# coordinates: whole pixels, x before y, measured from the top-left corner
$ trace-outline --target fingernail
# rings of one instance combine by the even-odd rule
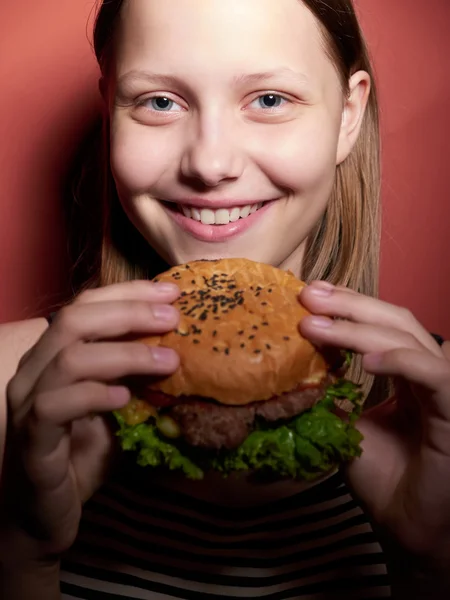
[[[177,356],[174,350],[169,348],[152,346],[148,348],[152,356],[153,360],[157,363],[164,365],[172,365],[177,360]]]
[[[165,322],[169,322],[171,323],[175,320],[177,316],[177,312],[175,308],[170,305],[153,305],[152,310],[153,314],[156,320]]]
[[[314,327],[322,329],[330,328],[333,324],[333,320],[325,317],[318,317],[314,316],[309,319],[310,324]]]
[[[323,281],[314,281],[310,286],[311,293],[315,295],[321,297],[329,297],[333,292],[335,288],[331,283]]]
[[[179,288],[176,284],[170,283],[158,282],[154,284],[154,288],[157,293],[165,294],[179,292]]]
[[[131,397],[130,391],[126,387],[122,386],[110,386],[108,389],[108,394],[111,401],[114,405],[119,408],[125,406],[130,401]]]

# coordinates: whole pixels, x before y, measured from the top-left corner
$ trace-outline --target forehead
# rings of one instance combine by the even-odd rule
[[[324,42],[316,19],[300,0],[165,0],[128,0],[123,9],[116,53],[118,76],[130,69],[149,69],[171,71],[199,76],[213,73],[244,72],[284,68],[303,73],[312,80],[319,73],[334,71],[324,47]]]

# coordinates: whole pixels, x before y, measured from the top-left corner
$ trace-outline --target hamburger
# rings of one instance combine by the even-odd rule
[[[362,436],[354,426],[361,411],[362,395],[358,386],[342,378],[349,356],[321,351],[300,335],[298,324],[308,313],[297,298],[305,284],[291,273],[263,264],[243,259],[223,259],[214,261],[197,261],[172,268],[153,281],[174,282],[181,288],[181,295],[175,303],[181,314],[178,329],[163,335],[140,339],[146,345],[171,347],[180,355],[180,366],[174,374],[163,378],[132,376],[125,381],[132,393],[132,400],[125,408],[114,413],[119,425],[118,435],[123,450],[135,452],[138,465],[181,470],[189,479],[201,479],[210,468],[226,475],[236,470],[266,473],[281,477],[312,479],[329,471],[344,461],[360,455]]]

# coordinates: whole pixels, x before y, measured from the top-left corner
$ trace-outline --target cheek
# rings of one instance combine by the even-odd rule
[[[126,126],[116,122],[112,129],[110,138],[111,166],[112,172],[117,185],[121,190],[133,195],[145,192],[158,181],[174,162],[173,146],[167,136],[153,131],[151,142],[146,128],[138,125],[128,123]]]
[[[321,192],[329,189],[335,175],[338,138],[338,129],[334,121],[323,119],[317,119],[307,123],[296,123],[286,124],[283,130],[268,132],[265,140],[259,140],[258,147],[260,165],[273,181],[281,187],[289,190],[293,193],[312,194]]]

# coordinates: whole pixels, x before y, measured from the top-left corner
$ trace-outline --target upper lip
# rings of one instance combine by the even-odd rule
[[[222,199],[194,198],[182,198],[184,199],[168,200],[162,200],[165,202],[169,202],[188,207],[217,209],[224,208],[228,209],[234,207],[239,207],[261,203],[269,202],[275,198],[265,199],[251,199],[251,200],[220,198]]]

